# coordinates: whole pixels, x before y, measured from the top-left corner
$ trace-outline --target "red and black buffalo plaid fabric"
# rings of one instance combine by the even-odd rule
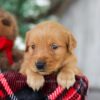
[[[39,97],[38,95],[34,93],[32,89],[30,90],[31,89],[27,86],[26,81],[26,77],[21,74],[17,72],[7,72],[3,73],[0,73],[0,100],[81,100],[85,100],[87,93],[88,86],[88,82],[86,78],[87,77],[81,76],[76,76],[76,81],[74,85],[69,89],[67,90],[68,89],[63,89],[62,87],[57,84],[56,79],[56,75],[54,74],[46,76],[45,77],[45,83],[43,87],[44,88],[40,88],[42,89],[40,90],[44,97],[41,99],[35,99],[34,96],[34,95],[38,97]],[[32,91],[30,92],[26,92],[26,90]]]

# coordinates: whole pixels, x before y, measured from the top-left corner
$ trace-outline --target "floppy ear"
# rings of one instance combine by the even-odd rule
[[[30,33],[28,31],[26,34],[25,46],[26,44],[25,51],[26,52],[27,52],[29,47],[28,43],[29,41]]]
[[[67,47],[69,52],[72,53],[72,52],[76,47],[77,43],[73,35],[71,34],[68,35],[68,40]]]

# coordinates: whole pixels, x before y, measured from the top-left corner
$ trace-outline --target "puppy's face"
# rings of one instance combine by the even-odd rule
[[[65,63],[67,58],[72,54],[72,50],[75,46],[75,41],[72,35],[68,32],[60,25],[58,23],[52,22],[45,22],[43,23],[38,25],[33,29],[27,33],[26,38],[26,48],[24,61],[28,64],[25,65],[27,65],[26,67],[31,69],[32,71],[37,72],[44,75],[47,74],[49,74],[60,69],[64,64]]]
[[[17,29],[18,31],[16,21],[13,15],[7,12],[0,9],[0,36],[4,36],[10,39],[15,39],[15,38],[17,34]]]

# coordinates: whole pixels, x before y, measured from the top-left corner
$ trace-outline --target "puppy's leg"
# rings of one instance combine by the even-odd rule
[[[65,88],[69,89],[75,82],[75,75],[80,75],[81,73],[81,71],[76,67],[72,65],[65,65],[61,70],[58,75],[57,77],[57,81],[59,85],[60,85],[64,88]]]
[[[45,81],[43,76],[28,69],[25,71],[24,69],[23,71],[21,70],[20,72],[27,76],[27,83],[29,87],[31,87],[35,92],[35,90],[39,90],[44,84]]]
[[[39,73],[29,72],[27,76],[27,84],[34,90],[39,90],[44,84],[44,77],[43,76],[38,74]]]

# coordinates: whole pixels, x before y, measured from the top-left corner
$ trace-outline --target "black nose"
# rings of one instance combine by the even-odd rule
[[[39,70],[43,69],[46,63],[43,61],[38,61],[36,64],[36,66]]]

